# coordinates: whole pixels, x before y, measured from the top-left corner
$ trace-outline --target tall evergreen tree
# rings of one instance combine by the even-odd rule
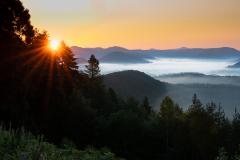
[[[88,61],[89,64],[85,66],[86,69],[84,70],[88,80],[86,86],[88,87],[86,88],[85,89],[86,93],[86,97],[91,99],[91,104],[92,108],[97,109],[102,108],[105,104],[105,90],[105,86],[103,83],[103,77],[100,73],[99,60],[97,60],[93,54],[92,54],[89,60]]]
[[[152,108],[149,104],[148,98],[146,95],[143,100],[141,105],[140,106],[140,110],[143,114],[145,118],[149,118],[147,117],[151,114]]]
[[[84,70],[87,74],[90,80],[92,86],[101,84],[103,82],[103,78],[100,73],[99,60],[97,60],[93,54],[92,54],[89,60],[88,61],[89,64],[84,66],[87,68]]]
[[[27,95],[29,88],[29,82],[23,80],[26,74],[27,74],[28,68],[24,68],[20,69],[21,65],[26,62],[26,51],[28,50],[34,36],[35,32],[31,24],[29,10],[25,8],[20,0],[4,0],[0,2],[0,65],[0,96],[0,114],[1,120],[16,122],[14,125],[23,125],[26,118],[29,106],[27,99]]]

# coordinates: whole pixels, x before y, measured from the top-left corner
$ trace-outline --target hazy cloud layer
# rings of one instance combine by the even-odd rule
[[[128,64],[130,65],[123,64],[125,65],[119,64],[108,64],[100,63],[101,73],[105,74],[118,71],[129,70],[137,70],[145,73],[152,76],[156,76],[164,74],[172,73],[187,72],[197,72],[207,74],[228,75],[240,75],[240,69],[233,69],[225,68],[226,66],[231,65],[234,63],[226,60],[221,60],[215,61],[211,60],[202,61],[204,60],[183,59],[172,59],[162,58],[160,59],[152,60],[148,60],[154,63],[144,64]],[[79,65],[81,70],[82,69],[84,68],[84,65]]]

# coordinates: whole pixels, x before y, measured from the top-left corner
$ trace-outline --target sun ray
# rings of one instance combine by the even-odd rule
[[[46,49],[43,50],[40,52],[35,54],[37,55],[35,55],[23,64],[18,68],[22,68],[26,66],[27,65],[28,65],[35,60],[41,56],[42,56],[47,53],[45,52],[47,51]]]
[[[17,93],[20,89],[23,84],[24,86],[24,84],[29,76],[33,73],[33,71],[37,69],[37,67],[35,67],[36,65],[41,63],[47,55],[41,54],[41,53],[45,51],[43,49],[41,52],[37,53],[38,54],[31,58],[35,58],[32,60],[36,59],[36,56],[39,57],[42,55],[43,55],[40,59],[33,67],[29,72],[23,79],[15,89],[14,89],[9,97],[10,98],[6,100],[6,104],[10,99],[11,101],[11,97],[13,97],[16,93],[17,95]],[[23,64],[17,69],[22,68],[24,67],[26,63],[24,64]],[[29,62],[29,61],[30,60],[26,61]],[[16,68],[15,71],[17,70]],[[29,51],[28,53],[30,53]],[[31,53],[33,53],[32,51]],[[29,64],[28,62],[27,64]]]
[[[63,67],[66,73],[74,88],[76,87],[74,80],[66,64],[64,63],[63,62]]]
[[[45,58],[46,60],[47,55],[43,55],[39,60],[29,72],[26,76],[25,79],[27,79],[34,71],[38,69],[39,64],[41,64],[44,60]]]

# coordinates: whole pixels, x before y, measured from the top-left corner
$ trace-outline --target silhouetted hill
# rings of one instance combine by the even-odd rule
[[[73,47],[70,47],[72,51],[77,57],[81,57],[86,59],[88,60],[90,58],[91,54],[94,54],[97,59],[98,57],[98,59],[103,56],[107,54],[107,51],[105,49],[101,48],[83,48],[75,46],[71,46]]]
[[[176,58],[183,58],[202,59],[216,59],[229,58],[233,59],[240,58],[240,52],[237,50],[233,48],[223,47],[225,48],[217,48],[201,49],[203,48],[189,49],[171,50],[142,50],[137,52],[145,54],[155,57]]]
[[[186,47],[180,47],[182,48],[170,49],[171,50],[185,50],[189,48]]]
[[[230,65],[225,68],[240,68],[240,62],[235,63],[234,65]]]
[[[240,52],[237,50],[232,48],[226,47],[222,47],[224,48],[217,48],[207,49],[202,53],[198,55],[197,56],[197,57],[202,58],[223,58],[234,57],[238,57],[240,56]]]
[[[110,47],[105,49],[103,48],[83,48],[75,46],[70,47],[75,55],[76,54],[78,57],[82,57],[86,59],[89,59],[90,55],[94,54],[96,58],[100,58],[109,53],[117,51],[132,54],[136,53],[141,54],[147,55],[152,57],[173,58],[181,58],[202,59],[224,59],[222,58],[239,59],[240,57],[240,52],[237,50],[233,48],[226,47],[220,48],[210,48],[206,49],[198,48],[193,48],[191,49],[183,47],[179,49],[167,50],[129,50],[125,48],[119,47]]]
[[[143,59],[139,58],[135,56],[130,55],[122,52],[111,52],[113,53],[109,53],[98,60],[102,63],[127,63],[131,64],[142,63],[150,63],[150,62]]]
[[[135,53],[127,53],[129,54],[137,57],[142,59],[146,59],[150,60],[155,59],[155,58],[146,54],[137,53],[133,52]]]
[[[196,94],[204,106],[209,102],[211,103],[212,101],[217,104],[221,103],[222,108],[226,111],[226,115],[231,119],[234,112],[234,107],[240,107],[240,86],[233,85],[217,84],[202,84],[198,83],[190,84],[177,84],[175,85],[159,81],[149,76],[142,72],[129,70],[131,71],[126,71],[111,73],[104,76],[104,82],[107,87],[113,87],[116,92],[120,92],[123,97],[125,98],[132,95],[141,102],[143,98],[146,94],[148,96],[150,104],[156,109],[159,109],[159,105],[164,97],[164,96],[168,95],[169,96],[185,110],[187,110],[190,105],[192,105],[192,98],[194,94]],[[202,76],[201,74],[196,76]]]
[[[72,51],[76,56],[77,54],[77,57],[82,57],[86,59],[89,59],[92,53],[93,54],[94,54],[97,59],[98,59],[109,53],[117,51],[124,52],[128,52],[128,50],[124,48],[120,47],[110,47],[105,49],[103,48],[97,47],[99,48],[83,48],[75,46],[71,46],[73,47],[70,47]]]
[[[105,49],[109,52],[116,52],[114,51],[125,52],[129,50],[127,49],[122,47],[114,46],[115,47],[110,47]]]
[[[87,62],[89,61],[84,58],[79,57],[76,61],[78,63],[89,63]]]
[[[141,102],[144,96],[147,95],[149,99],[150,104],[154,104],[157,99],[164,93],[166,92],[165,85],[167,83],[163,83],[149,76],[142,72],[130,70],[126,71],[124,71],[112,73],[105,75],[104,76],[104,84],[108,87],[112,87],[117,93],[120,92],[123,97],[126,98],[129,96],[133,95],[135,98]]]

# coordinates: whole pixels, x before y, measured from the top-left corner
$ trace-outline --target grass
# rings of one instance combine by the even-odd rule
[[[30,133],[25,131],[23,127],[19,130],[15,130],[11,128],[11,123],[8,130],[2,125],[0,125],[0,158],[1,156],[5,159],[17,160],[21,159],[30,160],[28,159],[35,160],[42,158],[45,160],[74,160],[72,159],[81,160],[124,160],[121,158],[116,157],[107,147],[102,148],[98,150],[90,146],[89,146],[83,150],[77,150],[73,142],[65,138],[64,138],[62,142],[65,149],[58,148],[52,144],[47,142],[43,142],[43,135],[37,138]]]

